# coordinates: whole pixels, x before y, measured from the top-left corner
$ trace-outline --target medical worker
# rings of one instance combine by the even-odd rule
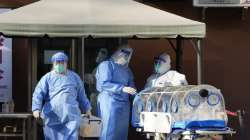
[[[171,66],[171,61],[170,57],[167,53],[163,53],[158,56],[154,58],[154,72],[147,80],[147,82],[145,86],[145,90],[147,88],[157,87],[174,86],[187,85],[188,83],[186,79],[185,75],[182,74],[174,70],[170,70]]]
[[[84,79],[85,82],[87,83],[90,94],[90,101],[92,108],[92,113],[93,115],[97,115],[97,97],[99,92],[96,89],[96,81],[95,77],[96,71],[97,68],[94,68],[92,72],[93,73],[89,73],[85,74]],[[101,48],[98,52],[96,59],[96,63],[99,64],[103,61],[107,59],[108,55],[108,50],[105,48]]]
[[[37,119],[41,117],[44,122],[44,132],[45,140],[78,140],[78,132],[80,125],[81,113],[80,109],[90,115],[91,109],[90,103],[86,97],[84,88],[81,80],[79,76],[74,72],[67,69],[68,58],[63,52],[58,52],[52,56],[53,67],[52,70],[42,77],[37,85],[33,94],[32,103],[32,108],[33,116]]]
[[[130,114],[130,104],[129,97],[137,92],[134,85],[133,76],[131,71],[128,66],[132,55],[133,50],[128,47],[122,47],[113,54],[109,60],[103,62],[98,66],[96,74],[97,85],[97,89],[100,93],[98,96],[98,113],[102,120],[103,125],[100,140],[127,140],[128,131]]]
[[[167,53],[163,53],[158,56],[154,58],[154,72],[147,80],[147,82],[144,88],[144,90],[146,90],[155,87],[177,86],[183,85],[187,85],[188,83],[186,79],[185,75],[173,70],[170,70],[171,66],[171,61],[170,57]],[[132,121],[132,126],[137,127],[141,127],[140,124],[140,120],[139,111],[140,113],[143,108],[143,103],[140,99],[140,95],[142,95],[140,93],[136,95],[133,101],[132,116],[132,118],[131,123]]]

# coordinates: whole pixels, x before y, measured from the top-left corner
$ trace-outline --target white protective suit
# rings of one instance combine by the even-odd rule
[[[182,74],[176,71],[172,70],[170,70],[171,66],[170,64],[171,62],[170,56],[168,54],[164,53],[159,56],[155,58],[155,73],[152,74],[147,80],[147,82],[145,86],[145,90],[146,88],[157,87],[174,86],[185,85],[189,84],[188,83],[186,79],[185,75]]]

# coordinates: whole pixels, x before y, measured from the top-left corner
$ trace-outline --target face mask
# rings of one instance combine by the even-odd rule
[[[163,64],[157,63],[154,65],[155,71],[155,72],[159,74],[163,74],[170,70],[171,66],[168,64]]]
[[[159,73],[160,65],[160,63],[156,63],[154,66],[154,69],[156,73]]]
[[[119,60],[118,58],[118,62],[117,60],[118,64],[122,65],[126,65],[128,62],[126,61],[128,60],[123,57],[122,56]]]
[[[61,73],[65,72],[65,68],[63,64],[56,64],[54,68],[56,72],[57,73]]]

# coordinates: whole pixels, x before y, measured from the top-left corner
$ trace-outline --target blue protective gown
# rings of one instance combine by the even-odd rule
[[[123,87],[126,86],[134,87],[133,76],[131,70],[127,66],[123,66],[115,63],[111,59],[103,62],[98,66],[96,74],[97,84],[97,89],[100,93],[98,96],[98,114],[102,119],[103,125],[100,140],[127,140],[128,131],[129,123],[130,109],[129,94],[122,92]]]
[[[33,94],[32,105],[32,111],[38,110],[42,110],[41,115],[43,119],[44,123],[44,134],[46,140],[78,140],[78,132],[80,125],[81,116],[80,107],[84,111],[90,110],[90,104],[86,96],[84,88],[82,82],[80,78],[77,74],[73,72],[68,70],[65,75],[59,75],[52,71],[43,76],[37,85]]]

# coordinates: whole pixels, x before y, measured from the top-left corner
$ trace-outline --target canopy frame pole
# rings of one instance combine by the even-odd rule
[[[28,48],[28,75],[27,80],[28,78],[27,82],[28,80],[28,105],[27,112],[31,112],[32,108],[31,110],[32,106],[31,108],[32,104],[32,50],[33,46],[29,47]],[[36,131],[37,129],[36,124],[35,126],[33,122],[32,124],[32,120],[29,119],[29,124],[33,129],[33,134],[28,137],[29,140],[29,138],[32,139],[36,138]],[[29,45],[33,43],[29,40],[28,43],[29,41]]]
[[[177,37],[176,40],[176,70],[179,72],[181,72],[182,68],[183,52],[183,41],[181,37]]]
[[[175,52],[176,52],[176,48],[173,42],[169,39],[167,39],[170,45]]]
[[[73,70],[77,71],[77,67],[76,64],[77,66],[76,62],[76,58],[77,60],[76,55],[77,55],[76,52],[77,52],[76,49],[76,39],[72,39],[71,42],[71,46],[70,50],[71,54],[70,52],[71,56],[70,54],[71,58],[71,62],[72,60],[71,66]]]
[[[81,72],[81,76],[84,81],[84,75],[85,71],[84,73],[85,69],[85,65],[84,67],[85,61],[84,57],[85,59],[85,39],[83,36],[81,39],[81,62],[80,60],[81,64],[81,70],[80,68]]]
[[[27,40],[30,46],[28,48],[28,81],[28,112],[32,110],[32,98],[33,92],[35,88],[37,80],[37,48],[38,43],[37,38],[31,38]],[[31,121],[30,123],[29,121],[29,125],[32,125],[33,131],[31,136],[30,139],[36,139],[37,137],[37,125],[35,121],[36,120]]]
[[[167,39],[170,45],[175,52],[176,58],[176,64],[175,69],[179,72],[181,72],[182,68],[182,62],[183,56],[182,58],[183,54],[183,42],[182,38],[178,36],[176,39],[176,44],[175,44],[169,39]]]
[[[28,75],[27,80],[28,78],[27,82],[28,80],[28,106],[27,111],[31,111],[32,109],[31,110],[32,102],[32,98],[31,100],[32,96],[32,48],[33,46],[29,47],[28,48]],[[32,46],[32,43],[29,39],[29,45],[31,44]]]
[[[191,40],[191,43],[195,50],[197,54],[197,84],[200,84],[204,83],[203,74],[203,57],[204,59],[203,54],[204,56],[203,51],[203,47],[201,47],[201,39],[197,39],[199,40]]]

